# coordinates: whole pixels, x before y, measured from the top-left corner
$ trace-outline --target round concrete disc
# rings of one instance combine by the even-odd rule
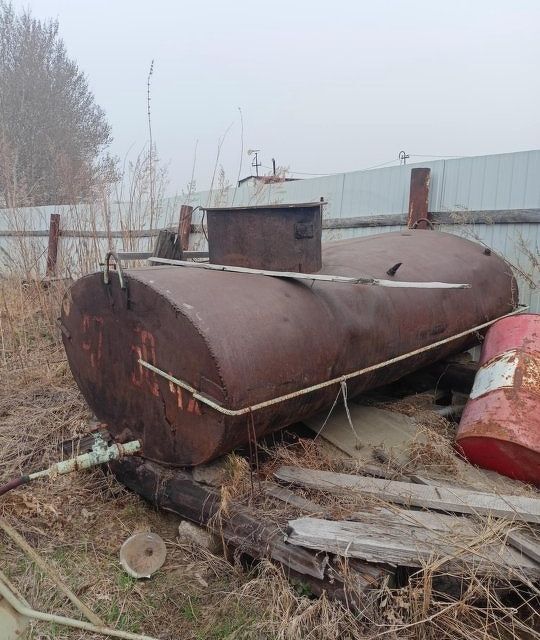
[[[133,577],[138,578],[148,578],[162,566],[166,557],[166,549],[165,544],[161,537],[154,533],[138,533],[127,539],[123,544],[120,550],[120,561],[122,566],[127,573]]]

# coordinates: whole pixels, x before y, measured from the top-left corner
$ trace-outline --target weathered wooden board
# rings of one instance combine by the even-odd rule
[[[321,431],[328,412],[319,414],[305,421],[308,427],[352,458],[363,460],[370,460],[372,448],[383,446],[390,454],[393,459],[400,464],[406,464],[409,460],[407,453],[408,446],[417,438],[421,441],[425,441],[425,436],[418,434],[418,426],[413,418],[403,414],[373,407],[349,403],[349,410],[356,434],[351,427],[344,407],[336,408]]]
[[[511,520],[540,523],[540,499],[515,496],[490,494],[462,488],[434,485],[425,485],[382,479],[283,466],[274,473],[275,477],[282,482],[342,494],[369,495],[385,501],[449,512],[488,515],[507,518]]]
[[[540,223],[540,209],[492,210],[475,210],[451,212],[451,211],[428,212],[428,216],[434,224],[456,225],[475,224],[501,224]],[[362,216],[345,218],[323,219],[323,229],[355,228],[368,227],[399,226],[407,224],[407,214],[378,214],[380,215]]]
[[[333,521],[307,517],[290,521],[285,539],[290,543],[302,547],[374,562],[390,562],[401,566],[418,567],[435,563],[442,569],[457,570],[469,567],[479,574],[497,574],[502,572],[517,576],[522,575],[531,579],[540,579],[540,565],[508,548],[502,542],[486,543],[484,536],[472,535],[458,529],[455,535],[418,526],[410,526],[391,518],[379,514],[369,522]]]
[[[405,509],[391,504],[390,508],[384,507],[354,512],[346,519],[356,522],[384,524],[391,526],[405,528],[410,527],[422,529],[429,531],[468,537],[479,536],[485,527],[480,526],[466,516],[443,514],[445,513]]]
[[[276,484],[271,482],[262,482],[260,487],[264,494],[280,501],[310,515],[317,515],[327,517],[327,511],[320,505],[314,502],[296,494],[285,487]]]
[[[513,531],[508,534],[507,539],[508,543],[535,562],[540,563],[540,542],[534,539],[526,533],[519,531]]]

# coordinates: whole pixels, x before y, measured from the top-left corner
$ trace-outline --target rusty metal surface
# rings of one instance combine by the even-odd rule
[[[275,205],[221,209],[207,209],[209,257],[211,263],[233,266],[305,273],[312,273],[321,270],[322,203],[317,203],[293,205]]]
[[[408,217],[407,226],[411,228],[425,229],[429,226],[428,222],[430,218],[429,209],[429,193],[431,168],[413,168],[411,170]]]
[[[391,358],[461,332],[512,310],[516,299],[515,282],[506,264],[495,255],[486,256],[481,246],[449,234],[427,231],[407,231],[329,243],[323,247],[323,274],[386,277],[386,270],[398,261],[402,263],[395,280],[470,282],[471,289],[458,290],[385,288],[323,282],[312,283],[247,274],[167,267],[152,267],[126,271],[127,289],[121,290],[116,273],[111,275],[111,285],[104,285],[102,274],[93,274],[78,281],[67,294],[62,309],[63,337],[71,369],[89,405],[119,441],[141,439],[145,457],[177,465],[192,465],[204,462],[247,442],[250,428],[257,438],[330,407],[340,386],[332,386],[241,417],[227,417],[193,400],[190,394],[138,364],[140,357],[233,409],[249,406]],[[349,395],[385,384],[440,358],[468,347],[476,338],[470,336],[349,382]]]
[[[519,316],[502,320],[494,325],[487,333],[480,360],[481,365],[474,384],[470,399],[463,413],[457,436],[457,442],[463,452],[471,462],[521,480],[540,485],[540,314],[524,314]]]

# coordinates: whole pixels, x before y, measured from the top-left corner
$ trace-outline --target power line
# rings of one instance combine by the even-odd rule
[[[291,174],[299,175],[314,176],[326,176],[339,175],[344,173],[348,173],[347,171],[333,172],[322,173],[308,172],[297,171],[290,169],[287,172]],[[396,162],[396,158],[388,161],[375,165],[359,169],[355,169],[351,171],[361,171],[368,170],[384,166]],[[272,167],[265,165],[260,165],[267,169],[272,169]]]
[[[318,176],[322,177],[327,176],[339,175],[343,173],[349,173],[346,171],[321,173],[297,171],[290,169],[286,173],[297,175],[314,176]],[[442,159],[449,158],[467,157],[468,156],[452,155],[422,154],[407,154],[408,157],[415,158],[438,158]],[[382,167],[400,162],[394,158],[384,162],[359,169],[354,169],[351,171],[365,171]],[[266,169],[272,169],[272,167],[265,165],[260,165]]]
[[[468,156],[456,155],[446,155],[426,154],[411,154],[411,157],[421,157],[442,158],[451,158],[466,157]]]

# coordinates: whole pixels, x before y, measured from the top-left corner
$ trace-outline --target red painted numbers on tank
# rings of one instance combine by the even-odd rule
[[[180,410],[197,415],[202,415],[199,402],[187,391],[176,385],[173,382],[169,382],[169,389],[172,394],[176,395],[177,399],[177,405]],[[171,376],[174,374],[169,372]]]
[[[135,366],[131,375],[131,380],[132,384],[140,388],[146,388],[156,397],[160,397],[159,380],[155,373],[144,367],[137,361],[141,359],[151,364],[156,364],[155,338],[152,333],[144,329],[138,328],[135,331],[137,338],[137,343],[132,345],[132,351],[135,355]],[[197,415],[201,415],[201,411],[199,403],[186,391],[169,381],[169,390],[176,398],[176,403],[179,409]]]
[[[151,364],[155,364],[156,360],[155,347],[155,340],[152,333],[140,328],[135,329],[137,343],[132,345],[132,351],[135,355],[135,366],[131,375],[131,383],[140,388],[147,387],[154,396],[159,397],[159,388],[156,374],[141,365],[137,360],[141,359]]]
[[[82,349],[89,354],[91,368],[96,369],[100,365],[102,357],[103,341],[103,317],[84,314],[82,324],[82,334],[84,338],[81,343]]]

